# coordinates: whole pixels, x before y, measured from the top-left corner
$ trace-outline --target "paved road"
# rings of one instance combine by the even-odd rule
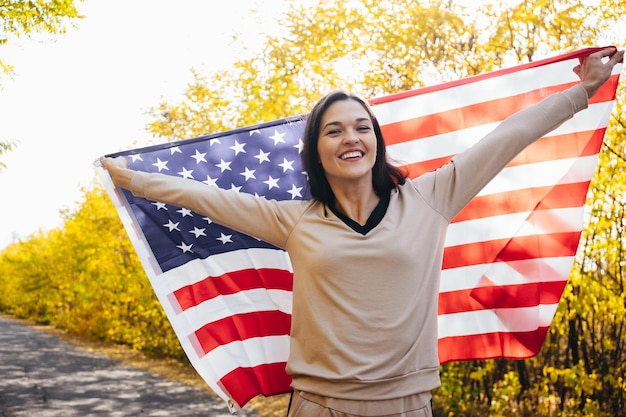
[[[168,380],[140,369],[133,368],[68,343],[48,334],[26,326],[0,315],[0,417],[44,417],[105,416],[110,417],[145,416],[177,416],[192,417],[199,416],[222,417],[231,416],[223,400],[213,398],[203,390]],[[238,416],[257,417],[253,411],[244,409]]]

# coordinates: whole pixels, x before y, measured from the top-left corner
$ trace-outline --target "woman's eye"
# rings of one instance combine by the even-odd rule
[[[371,128],[368,126],[360,126],[356,129],[359,131],[369,131]]]
[[[336,135],[340,133],[340,130],[338,129],[334,129],[336,130],[331,130],[327,132],[327,135]]]

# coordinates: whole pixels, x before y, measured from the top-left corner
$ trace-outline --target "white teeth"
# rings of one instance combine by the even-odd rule
[[[361,152],[357,151],[352,151],[354,152],[349,152],[345,154],[341,155],[341,159],[346,159],[355,157],[359,157],[363,154]]]

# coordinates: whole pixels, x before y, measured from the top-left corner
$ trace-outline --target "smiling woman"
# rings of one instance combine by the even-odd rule
[[[311,195],[330,207],[339,211],[360,225],[364,225],[382,197],[386,196],[390,190],[398,184],[402,184],[406,175],[388,161],[380,126],[375,115],[366,101],[359,97],[342,91],[338,91],[330,94],[319,101],[309,114],[302,156],[304,166],[309,175],[309,183]],[[345,158],[350,155],[350,159]]]
[[[364,108],[359,102],[350,100],[336,102],[329,106],[322,119],[322,127],[318,143],[317,149],[322,167],[326,174],[325,177],[335,197],[337,210],[363,225],[381,198],[372,189],[372,171],[376,158],[377,141],[372,125],[372,121]]]

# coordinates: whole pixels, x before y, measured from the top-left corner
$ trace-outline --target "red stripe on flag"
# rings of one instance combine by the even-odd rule
[[[387,146],[403,142],[409,139],[419,139],[477,126],[501,121],[510,115],[535,103],[552,94],[569,88],[575,83],[567,83],[543,88],[518,95],[496,99],[428,115],[393,123],[389,123],[381,126],[383,135],[386,139]]]
[[[280,362],[278,363],[270,363],[247,368],[237,368],[230,372],[220,379],[220,384],[236,403],[242,405],[258,395],[270,396],[290,392],[291,377],[285,373],[286,362]]]
[[[575,255],[578,245],[581,231],[568,232],[526,236],[492,240],[460,245],[445,247],[442,269],[455,268],[465,266],[491,263],[501,261],[509,261],[538,258],[570,256]]]
[[[235,271],[216,277],[208,277],[195,283],[180,288],[172,293],[183,311],[220,295],[234,294],[244,290],[259,289],[276,289],[288,291],[292,291],[292,273],[286,270],[265,268],[267,269],[247,269]]]
[[[291,323],[291,315],[277,310],[271,311],[258,311],[250,313],[232,315],[216,321],[206,324],[197,330],[189,337],[195,337],[200,345],[198,346],[192,342],[196,349],[200,349],[197,356],[201,357],[217,347],[236,341],[241,341],[256,337],[272,336],[289,334]]]
[[[438,315],[499,308],[509,308],[530,307],[542,304],[557,304],[568,280],[545,282],[535,282],[516,285],[507,285],[499,286],[490,281],[488,277],[484,277],[476,288],[440,293],[439,300]]]
[[[594,155],[598,153],[601,147],[605,133],[606,127],[591,131],[581,131],[573,133],[542,138],[528,147],[511,161],[507,166],[517,166],[527,164],[544,162],[548,161]]]
[[[530,146],[511,161],[507,166],[509,167],[541,162],[585,156],[589,156],[597,154],[601,147],[605,133],[606,127],[592,131],[584,131],[542,138]],[[427,172],[433,171],[445,164],[451,161],[454,155],[450,155],[442,157],[416,162],[404,165],[403,168],[407,170],[409,178],[415,178]]]
[[[574,183],[551,186],[523,189],[475,197],[452,221],[453,223],[475,219],[526,211],[574,207],[581,207],[585,204],[589,181]]]
[[[612,101],[616,98],[616,92],[619,81],[620,73],[611,75],[607,82],[603,84],[589,101],[589,104]]]
[[[453,361],[500,358],[513,359],[523,359],[531,357],[538,353],[542,345],[549,327],[539,327],[537,330],[525,332],[504,332],[477,334],[444,338],[440,338],[438,342],[439,350],[439,355],[441,364]]]
[[[444,157],[432,159],[420,162],[412,163],[403,165],[403,169],[407,171],[407,176],[412,179],[418,177],[423,174],[427,172],[433,171],[451,161],[453,155],[449,155]]]

